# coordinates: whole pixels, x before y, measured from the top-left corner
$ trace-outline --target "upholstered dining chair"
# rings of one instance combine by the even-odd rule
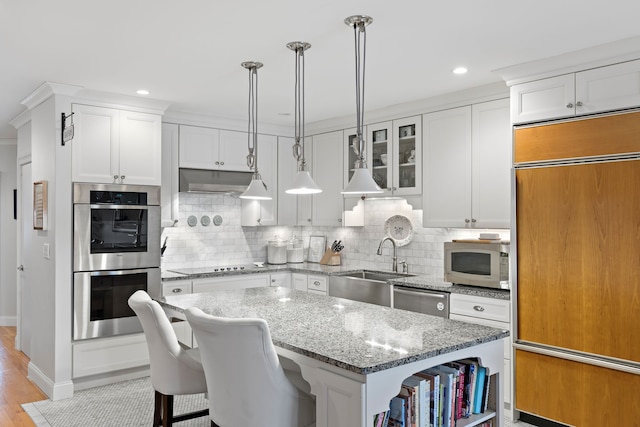
[[[210,402],[210,419],[222,427],[232,426],[255,427],[269,426],[288,427],[297,427],[314,425],[315,417],[315,400],[312,396],[295,387],[285,374],[273,344],[267,322],[261,319],[232,319],[211,316],[194,307],[186,309],[186,316],[193,330],[201,351],[202,361],[207,379]]]
[[[168,318],[158,303],[150,298],[146,291],[138,290],[129,298],[128,303],[139,319],[142,325],[147,343],[150,361],[151,380],[155,393],[154,417],[153,426],[159,426],[168,427],[177,422],[208,415],[208,409],[174,416],[173,411],[174,396],[207,392],[207,386],[204,372],[197,349],[186,349],[179,342]]]

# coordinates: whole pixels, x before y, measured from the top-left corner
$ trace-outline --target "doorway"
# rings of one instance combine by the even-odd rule
[[[15,346],[30,358],[31,350],[31,321],[32,317],[31,308],[31,295],[30,290],[33,286],[30,267],[32,267],[31,256],[33,233],[31,215],[33,211],[32,188],[32,166],[30,157],[26,159],[18,159],[18,171],[19,175],[18,186],[18,261],[17,288],[17,322]]]

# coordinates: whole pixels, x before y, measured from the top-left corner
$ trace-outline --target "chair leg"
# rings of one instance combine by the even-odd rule
[[[160,393],[156,390],[155,392],[154,415],[153,427],[157,427],[161,426],[162,420],[162,394]]]
[[[162,427],[173,427],[173,405],[174,395],[162,395],[162,422],[163,420]]]

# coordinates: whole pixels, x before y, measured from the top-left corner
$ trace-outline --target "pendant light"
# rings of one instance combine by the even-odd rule
[[[295,142],[293,146],[293,155],[297,162],[298,170],[296,177],[291,188],[284,191],[289,194],[316,194],[322,192],[322,189],[315,183],[308,170],[308,166],[305,159],[304,138],[304,51],[311,47],[310,43],[296,41],[288,43],[286,46],[295,52],[295,94],[294,99],[295,109],[294,116]]]
[[[376,183],[373,179],[366,166],[366,155],[365,157],[366,144],[362,130],[364,117],[364,92],[365,70],[366,48],[366,26],[372,23],[372,17],[361,15],[355,15],[345,19],[345,24],[354,28],[355,44],[356,88],[356,135],[353,142],[353,149],[357,157],[356,161],[354,166],[355,170],[351,180],[342,192],[342,194],[355,194],[382,193],[383,191]]]
[[[248,147],[247,163],[248,167],[254,171],[248,188],[239,197],[243,199],[266,200],[273,199],[268,193],[266,185],[262,180],[258,170],[258,144],[257,121],[257,89],[258,85],[257,76],[257,70],[264,65],[259,62],[248,61],[241,64],[241,66],[249,70],[249,94]]]

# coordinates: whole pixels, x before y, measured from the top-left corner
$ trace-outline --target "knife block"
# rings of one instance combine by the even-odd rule
[[[327,249],[324,254],[321,260],[320,259],[320,264],[325,265],[333,266],[340,265],[341,263],[341,258],[339,253],[334,253],[331,249]]]

